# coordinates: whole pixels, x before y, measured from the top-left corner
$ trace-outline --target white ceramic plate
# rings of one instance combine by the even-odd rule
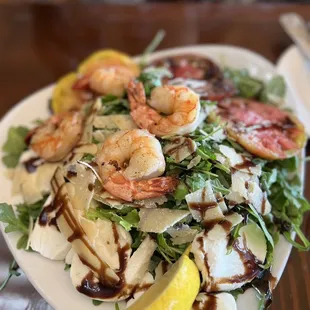
[[[18,238],[18,234],[13,233],[4,235],[7,243],[16,260],[34,286],[53,308],[60,310],[76,309],[74,310],[101,309],[110,310],[114,309],[114,304],[104,303],[99,306],[93,306],[91,300],[78,293],[71,284],[69,273],[64,270],[64,262],[59,262],[51,261],[43,257],[36,253],[30,253],[16,249],[16,243]],[[261,56],[248,50],[236,47],[217,45],[201,45],[199,46],[190,46],[182,48],[176,48],[154,53],[150,59],[159,58],[163,56],[191,53],[206,55],[222,66],[227,66],[235,68],[245,68],[249,70],[252,75],[264,79],[268,79],[277,72],[272,63]],[[47,102],[51,95],[53,86],[49,86],[37,92],[23,100],[10,111],[2,120],[0,124],[0,147],[4,144],[7,136],[7,132],[10,126],[25,125],[32,125],[32,121],[41,118],[46,118],[48,114]],[[290,253],[291,247],[282,237],[275,250],[275,262],[273,267],[272,274],[278,279],[280,278]],[[5,169],[1,161],[0,166],[0,181],[1,187],[0,202],[17,203],[20,198],[11,196],[11,181],[7,179]],[[257,301],[253,290],[248,290],[238,301],[238,310],[257,310]],[[1,223],[1,228],[3,232],[3,226]]]
[[[277,65],[277,69],[280,74],[284,76],[287,84],[291,90],[292,98],[291,102],[305,126],[308,136],[310,136],[310,99],[309,95],[310,75],[310,61],[307,61],[301,54],[294,44],[283,53],[278,61]]]

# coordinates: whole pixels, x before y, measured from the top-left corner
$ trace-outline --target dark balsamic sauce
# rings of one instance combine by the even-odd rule
[[[217,299],[215,295],[208,295],[208,299],[203,301],[199,301],[195,300],[192,307],[193,310],[216,310],[217,308]]]
[[[37,167],[41,165],[43,161],[40,157],[34,157],[27,160],[28,161],[23,162],[23,164],[28,173],[32,173],[36,171]]]

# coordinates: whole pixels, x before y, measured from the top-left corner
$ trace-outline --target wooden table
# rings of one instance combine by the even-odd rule
[[[295,11],[310,20],[310,5],[275,5],[261,4],[249,6],[209,4],[173,3],[175,4],[143,4],[136,6],[97,4],[89,5],[82,4],[50,5],[28,5],[0,6],[0,112],[1,116],[23,97],[44,86],[53,82],[63,74],[72,69],[89,53],[97,49],[111,47],[133,54],[140,54],[158,30],[163,27],[168,33],[160,48],[203,43],[217,43],[238,45],[256,51],[274,62],[291,42],[278,23],[278,16],[284,12]],[[283,277],[274,294],[274,302],[271,309],[310,310],[310,255],[293,250]],[[310,165],[307,166],[308,176],[306,186],[307,195],[310,199]],[[304,222],[304,230],[310,238],[310,216]]]

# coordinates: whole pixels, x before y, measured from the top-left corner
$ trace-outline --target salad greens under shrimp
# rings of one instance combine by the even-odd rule
[[[245,70],[226,69],[222,71],[206,57],[186,55],[161,59],[148,64],[141,69],[125,54],[109,50],[96,53],[80,66],[77,74],[70,74],[69,79],[62,79],[55,89],[52,100],[52,108],[55,114],[48,122],[43,121],[34,129],[19,126],[10,128],[7,141],[3,147],[3,164],[13,171],[13,193],[22,195],[24,203],[14,206],[4,203],[0,203],[0,221],[6,224],[5,233],[20,232],[17,249],[38,252],[49,259],[65,261],[64,269],[69,270],[72,282],[77,291],[93,299],[94,305],[110,301],[117,302],[116,307],[133,309],[136,301],[186,254],[200,272],[200,288],[191,302],[193,309],[206,309],[210,300],[224,298],[223,291],[236,298],[252,286],[260,298],[260,309],[267,308],[272,298],[272,291],[277,282],[272,273],[274,250],[279,240],[284,238],[300,251],[309,251],[310,244],[301,229],[304,212],[310,210],[310,204],[304,197],[300,173],[303,162],[300,153],[305,141],[305,135],[301,124],[290,113],[275,107],[282,104],[285,93],[285,83],[279,75],[266,82],[253,77]],[[168,115],[187,112],[186,124],[175,125]],[[181,82],[183,93],[178,98],[182,103],[161,103],[172,94],[176,94]],[[196,115],[189,116],[185,100],[192,100]],[[233,297],[225,309],[237,309]],[[140,87],[138,92],[135,85],[131,90],[128,75]],[[137,106],[144,113],[133,114]],[[264,114],[264,105],[273,119]]]

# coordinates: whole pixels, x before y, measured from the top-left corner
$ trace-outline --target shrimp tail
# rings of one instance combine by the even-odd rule
[[[140,82],[137,83],[133,80],[131,80],[128,85],[127,90],[128,97],[131,111],[133,111],[139,107],[139,106],[147,104],[146,103],[146,97],[144,87],[142,83]]]
[[[139,200],[142,199],[159,197],[172,192],[175,190],[179,182],[176,178],[170,177],[158,177],[150,179],[146,180],[136,181],[131,182],[134,183],[134,194],[133,196],[135,200]]]
[[[72,86],[72,89],[75,90],[87,90],[89,87],[89,85],[91,74],[87,74],[78,79],[76,81]]]
[[[104,188],[108,191],[118,193],[118,197],[126,201],[133,202],[131,201],[159,197],[165,195],[165,194],[173,192],[177,186],[179,182],[176,178],[170,177],[159,177],[146,180],[132,181],[127,180],[121,173],[117,173],[104,184]]]

